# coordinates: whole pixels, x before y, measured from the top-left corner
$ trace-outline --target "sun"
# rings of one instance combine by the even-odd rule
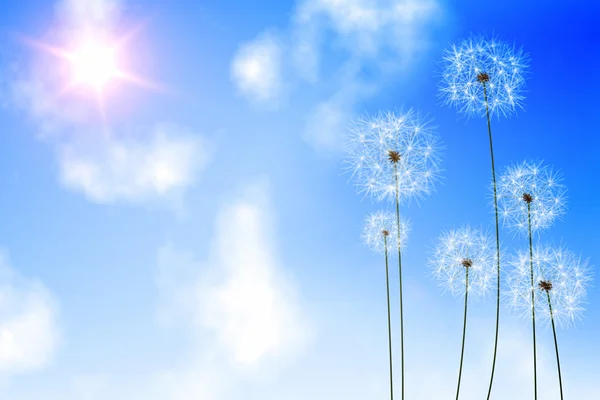
[[[121,83],[127,83],[157,91],[161,91],[162,87],[145,79],[130,71],[127,65],[131,60],[131,51],[125,47],[139,28],[136,28],[118,37],[102,31],[89,31],[82,32],[61,45],[52,44],[26,37],[22,37],[26,43],[45,53],[55,57],[57,64],[50,60],[48,64],[53,66],[60,87],[58,89],[61,96],[69,92],[73,92],[77,95],[87,95],[90,91],[97,98],[102,109],[107,95]]]
[[[104,44],[93,41],[87,41],[75,49],[70,55],[69,59],[73,73],[73,83],[78,84],[85,84],[91,86],[97,90],[102,90],[107,83],[113,79],[119,76],[119,71],[115,49]]]

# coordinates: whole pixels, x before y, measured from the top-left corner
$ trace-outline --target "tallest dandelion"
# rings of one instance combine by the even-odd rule
[[[507,117],[516,112],[522,106],[527,57],[521,50],[516,50],[507,44],[494,39],[488,39],[484,37],[471,37],[446,51],[443,60],[444,69],[440,91],[440,95],[446,104],[457,107],[459,111],[469,116],[485,116],[487,120],[493,186],[496,230],[497,296],[495,340],[493,360],[487,399],[491,396],[496,361],[499,329],[501,272],[500,263],[500,247],[496,178],[491,123],[491,117],[495,115]]]

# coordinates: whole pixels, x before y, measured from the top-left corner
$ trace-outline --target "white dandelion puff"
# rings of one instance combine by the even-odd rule
[[[529,235],[529,224],[533,233],[538,233],[548,228],[566,212],[566,189],[562,182],[561,176],[549,167],[544,165],[540,162],[525,162],[506,168],[498,183],[498,194],[499,212],[504,225],[525,236]]]
[[[386,242],[389,250],[391,244],[396,244],[393,248],[397,248],[397,240],[400,239],[400,248],[405,249],[410,231],[410,223],[404,218],[400,225],[400,235],[398,235],[396,219],[394,214],[382,211],[379,211],[368,215],[365,221],[362,237],[365,244],[376,254],[384,254]]]
[[[397,193],[400,204],[415,199],[423,198],[433,191],[435,182],[439,180],[441,169],[440,140],[434,133],[429,121],[423,120],[417,112],[410,110],[406,112],[382,112],[374,117],[365,117],[355,122],[347,145],[348,157],[346,161],[348,170],[357,184],[358,192],[379,201],[387,199],[395,202]]]
[[[449,291],[456,296],[465,294],[465,269],[469,270],[469,280],[468,293],[476,298],[483,298],[493,290],[496,278],[496,255],[494,239],[480,230],[466,226],[459,229],[451,230],[442,234],[438,240],[434,253],[430,261],[432,272],[441,287]]]
[[[376,253],[384,254],[385,258],[386,285],[387,295],[388,336],[389,361],[390,375],[390,393],[393,393],[392,343],[391,324],[390,296],[389,277],[389,251],[390,242],[395,240],[398,250],[405,247],[410,229],[409,223],[405,221],[398,225],[397,221],[394,214],[380,211],[367,216],[364,227],[362,237],[366,245]]]
[[[529,250],[520,251],[509,259],[509,264],[513,269],[509,274],[507,297],[512,308],[520,312],[523,317],[531,319],[532,305],[532,292],[535,306],[536,319],[540,318],[549,324],[553,318],[557,325],[563,327],[568,327],[581,318],[584,310],[583,303],[586,297],[587,289],[591,281],[591,268],[588,262],[567,249],[562,245],[558,247],[542,246],[533,247],[533,286],[531,282],[531,264]],[[550,298],[552,312],[550,312],[548,297]]]
[[[482,36],[473,36],[446,50],[442,62],[443,71],[440,89],[440,96],[446,104],[457,107],[459,111],[469,116],[475,115],[484,116],[488,110],[491,116],[509,116],[522,106],[524,99],[524,87],[528,66],[528,56],[524,54],[522,49],[516,49],[508,44],[494,38],[490,39]]]
[[[457,230],[452,230],[441,235],[437,244],[434,255],[430,260],[433,273],[439,284],[454,295],[464,295],[464,313],[461,355],[456,398],[459,399],[466,336],[468,303],[469,297],[477,299],[483,297],[492,289],[495,277],[495,266],[496,256],[493,239],[480,230],[466,226]]]

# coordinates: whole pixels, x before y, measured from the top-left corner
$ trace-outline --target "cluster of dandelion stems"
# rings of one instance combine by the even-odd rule
[[[500,250],[499,225],[496,177],[492,135],[490,114],[487,93],[486,83],[489,82],[489,76],[485,71],[477,75],[478,81],[482,84],[484,92],[484,97],[486,112],[488,131],[490,150],[492,174],[494,202],[495,216],[495,223],[497,262],[497,289],[496,320],[495,335],[494,350],[491,375],[487,398],[489,400],[491,395],[494,377],[497,354],[499,331],[500,303],[501,274],[500,265]]]
[[[585,295],[584,284],[591,279],[587,274],[587,267],[571,253],[562,249],[544,248],[542,252],[533,248],[533,232],[550,226],[553,220],[564,213],[563,186],[557,183],[559,178],[538,164],[529,165],[525,163],[509,170],[508,174],[497,180],[496,173],[491,122],[492,114],[507,116],[522,106],[524,82],[527,68],[528,56],[510,45],[494,39],[477,36],[461,42],[446,52],[441,95],[448,105],[458,106],[460,111],[468,115],[486,115],[490,150],[496,239],[495,256],[492,256],[493,246],[491,237],[483,249],[488,249],[485,259],[460,253],[465,242],[453,232],[443,240],[442,255],[438,255],[436,271],[451,288],[454,294],[463,290],[455,285],[462,284],[460,262],[465,270],[465,309],[461,355],[456,394],[458,400],[462,374],[469,291],[482,282],[478,279],[481,267],[486,267],[487,279],[496,276],[496,317],[494,347],[487,399],[490,400],[495,376],[499,337],[501,282],[500,219],[528,235],[529,243],[529,254],[519,253],[516,274],[508,276],[508,282],[512,287],[514,297],[513,306],[525,308],[525,315],[532,320],[534,400],[538,399],[536,332],[536,311],[546,317],[545,305],[539,303],[545,291],[550,319],[553,331],[561,399],[563,398],[562,379],[555,325],[565,318],[572,321],[582,309],[576,305]],[[460,254],[455,254],[449,259],[447,254],[458,250]],[[468,228],[462,233],[467,237],[471,234]],[[484,289],[492,289],[486,280]]]
[[[537,400],[536,310],[536,287],[534,268],[533,230],[550,226],[552,220],[562,213],[561,193],[556,197],[551,193],[557,188],[555,176],[550,176],[542,190],[535,182],[541,169],[536,165],[516,168],[514,176],[497,180],[491,122],[492,114],[508,115],[521,106],[524,75],[527,65],[527,56],[508,45],[498,41],[477,37],[465,41],[448,52],[445,59],[449,64],[444,75],[445,86],[441,92],[447,103],[460,106],[461,111],[471,115],[479,112],[486,115],[492,176],[495,220],[495,249],[492,237],[467,228],[459,232],[452,231],[446,238],[451,245],[436,255],[439,276],[446,278],[454,294],[462,292],[462,274],[464,269],[464,314],[461,353],[455,399],[459,399],[464,358],[469,298],[477,298],[474,288],[483,292],[496,289],[496,315],[493,356],[487,396],[490,400],[495,376],[499,339],[501,282],[500,216],[511,225],[513,218],[517,220],[516,226],[529,234],[529,257],[522,255],[517,277],[521,278],[515,290],[519,300],[527,299],[526,315],[531,312],[533,344],[534,400]],[[385,249],[388,320],[388,334],[390,381],[390,396],[393,400],[393,383],[389,267],[389,238],[396,229],[398,255],[402,400],[405,395],[405,377],[402,263],[402,241],[406,235],[401,228],[400,200],[429,192],[431,185],[439,170],[439,159],[434,155],[436,141],[422,131],[423,124],[411,125],[412,110],[399,118],[392,113],[381,114],[375,121],[360,120],[358,135],[354,140],[352,152],[354,171],[366,194],[375,194],[379,201],[388,196],[395,201],[395,216],[391,213],[384,218],[389,225],[375,230],[379,245],[383,242]],[[552,292],[553,279],[538,279],[539,289],[546,294],[554,336],[560,391],[562,400],[562,381],[555,325],[555,318],[560,322],[565,301],[572,301],[563,296],[567,275],[561,275]],[[577,298],[585,296],[584,288],[577,286],[590,278],[584,276],[587,266],[571,264],[574,272],[572,284],[576,291],[566,295]],[[580,310],[568,304],[567,314],[570,319]],[[523,176],[528,178],[517,184]],[[562,257],[558,251],[553,256]],[[454,253],[448,258],[449,250]],[[496,286],[491,282],[496,278]],[[513,280],[512,274],[507,281]]]

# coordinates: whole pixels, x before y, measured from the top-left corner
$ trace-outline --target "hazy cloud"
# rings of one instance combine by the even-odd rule
[[[232,68],[234,80],[239,90],[252,101],[260,103],[267,100],[272,104],[279,104],[282,99],[280,87],[294,87],[298,91],[303,82],[308,83],[310,88],[319,88],[320,93],[325,86],[329,93],[308,114],[304,138],[316,148],[339,149],[340,141],[340,132],[344,130],[358,103],[399,72],[410,67],[418,56],[428,49],[432,24],[441,14],[441,7],[438,0],[301,0],[297,4],[285,31],[277,36],[263,34],[253,41],[241,47],[233,59]],[[375,75],[363,74],[364,70],[378,71]]]
[[[100,203],[113,203],[119,201],[135,202],[145,200],[177,197],[192,184],[209,160],[209,152],[205,143],[200,136],[173,125],[157,126],[148,136],[142,138],[126,139],[91,136],[85,139],[73,140],[59,147],[60,180],[68,188],[81,192],[92,201]]]
[[[265,34],[250,42],[242,44],[239,49],[232,63],[231,70],[232,77],[238,88],[241,94],[251,101],[264,105],[273,105],[273,101],[279,98],[283,91],[282,62],[282,46],[273,35]]]
[[[311,335],[308,322],[300,306],[296,287],[279,259],[274,233],[274,227],[268,199],[268,184],[261,182],[250,186],[239,199],[223,207],[217,216],[214,236],[208,261],[204,267],[193,259],[192,253],[179,253],[170,246],[163,247],[159,253],[158,284],[171,305],[167,310],[187,311],[200,329],[213,332],[217,343],[233,363],[251,367],[260,366],[265,359],[290,355],[305,344]],[[194,271],[204,271],[203,276],[195,275]],[[161,313],[164,319],[165,313],[164,307]]]
[[[3,250],[0,254],[0,376],[29,372],[45,367],[52,360],[60,338],[57,320],[57,307],[56,302],[44,285],[37,281],[23,278],[9,266],[7,254]]]

